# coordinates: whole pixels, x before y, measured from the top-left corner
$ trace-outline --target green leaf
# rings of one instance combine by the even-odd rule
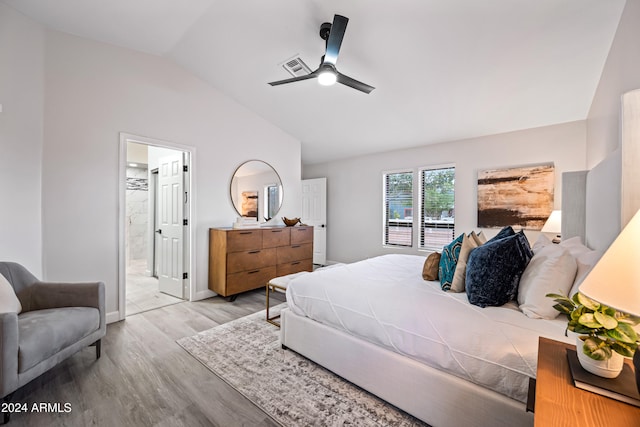
[[[611,346],[612,349],[623,356],[628,357],[633,357],[634,354],[638,346],[636,343],[631,344],[620,342],[614,342]]]
[[[596,319],[593,313],[584,313],[579,317],[578,321],[580,324],[589,328],[596,329],[601,328],[602,326]]]
[[[597,337],[590,337],[584,340],[583,351],[586,355],[595,360],[607,360],[611,357],[612,353],[611,349],[606,342]]]
[[[636,332],[630,324],[619,322],[617,328],[610,330],[606,331],[606,335],[615,340],[620,342],[632,344],[638,341],[638,336]]]
[[[573,306],[568,307],[561,302],[559,303],[554,305],[553,308],[563,314],[565,314],[568,316],[570,315],[573,310]]]
[[[609,315],[599,312],[595,312],[594,315],[595,320],[600,324],[606,329],[608,330],[615,329],[618,325],[618,321],[613,317]]]
[[[583,293],[577,292],[579,304],[580,304],[586,307],[591,310],[595,311],[599,309],[600,305],[599,303],[589,298],[582,294]]]

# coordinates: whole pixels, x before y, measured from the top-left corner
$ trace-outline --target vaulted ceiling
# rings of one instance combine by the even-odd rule
[[[50,28],[164,57],[184,67],[301,141],[303,162],[314,163],[387,150],[429,144],[585,119],[621,16],[625,0],[348,0],[187,0],[1,0]],[[322,22],[331,22],[336,12],[350,18],[337,64],[339,71],[377,88],[368,95],[341,85],[322,87],[314,80],[273,87],[266,83],[291,76],[279,65],[297,54],[314,70],[324,52],[324,41],[317,35]]]

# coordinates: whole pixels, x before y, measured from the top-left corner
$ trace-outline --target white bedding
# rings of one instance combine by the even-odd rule
[[[287,302],[293,312],[350,333],[366,340],[525,403],[529,377],[536,377],[538,336],[570,342],[564,335],[566,321],[562,316],[553,320],[531,319],[519,311],[516,304],[511,303],[501,307],[482,308],[469,304],[466,295],[442,292],[438,282],[423,281],[421,274],[425,258],[420,256],[392,254],[344,265],[300,276],[291,281],[287,289]]]

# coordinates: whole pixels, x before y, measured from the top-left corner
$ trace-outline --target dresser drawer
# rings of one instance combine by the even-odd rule
[[[294,261],[289,263],[277,265],[277,277],[284,276],[290,274],[297,273],[303,271],[313,271],[313,266],[312,259],[304,259],[306,260]]]
[[[286,247],[281,247],[277,248],[277,264],[284,264],[296,261],[313,258],[313,248],[311,242],[306,244],[293,245]]]
[[[277,276],[276,270],[276,266],[272,266],[264,268],[246,271],[227,275],[226,292],[224,296],[231,295],[266,286],[269,280]]]
[[[227,232],[227,251],[230,252],[246,251],[251,250],[257,250],[262,249],[262,230],[258,229],[253,230],[235,230]]]
[[[293,245],[297,244],[310,243],[313,241],[313,227],[292,227],[291,232],[291,244]]]
[[[266,249],[229,253],[227,256],[227,273],[235,273],[243,271],[259,269],[276,264],[276,249],[274,248]]]
[[[283,246],[290,246],[290,228],[278,228],[276,229],[266,229],[262,230],[263,234],[262,241],[262,248],[273,248]]]

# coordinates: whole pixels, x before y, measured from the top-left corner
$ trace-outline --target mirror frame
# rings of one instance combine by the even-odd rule
[[[257,213],[256,222],[260,223],[269,221],[276,217],[282,207],[284,198],[284,186],[280,175],[272,165],[262,160],[256,159],[251,159],[246,161],[245,161],[235,168],[229,184],[229,195],[233,206],[236,212],[240,217],[247,218],[254,218],[244,216],[241,212],[241,206],[239,206],[240,201],[234,197],[234,188],[233,184],[235,179],[237,179],[236,175],[241,168],[249,163],[258,162],[268,166],[275,175],[280,188],[280,193],[278,206],[276,210],[270,218],[265,217],[264,207],[259,207],[263,202],[265,186],[259,189]]]

